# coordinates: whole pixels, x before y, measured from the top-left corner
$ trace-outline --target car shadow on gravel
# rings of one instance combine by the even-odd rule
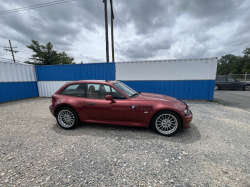
[[[56,133],[61,135],[64,136],[83,136],[98,137],[116,139],[117,141],[121,140],[132,139],[153,139],[158,140],[160,139],[166,141],[174,142],[178,142],[182,144],[191,144],[196,142],[200,140],[201,139],[201,135],[198,129],[195,125],[196,124],[191,123],[191,128],[187,129],[182,129],[174,135],[170,137],[167,137],[159,135],[152,129],[148,128],[136,127],[124,126],[120,126],[100,124],[95,124],[85,123],[87,124],[82,124],[71,130],[66,130],[61,128],[58,124],[53,124],[52,128]]]

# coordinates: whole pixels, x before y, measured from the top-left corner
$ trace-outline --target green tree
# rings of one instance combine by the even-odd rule
[[[238,57],[234,55],[230,54],[223,56],[218,60],[217,73],[218,74],[222,75],[226,75],[233,72],[230,72],[234,69],[235,65],[235,63],[238,59]]]
[[[244,56],[243,58],[244,60],[244,64],[242,66],[242,72],[246,73],[244,72],[246,72],[250,73],[250,48],[246,48],[243,52]]]
[[[243,74],[246,72],[250,73],[250,48],[246,48],[243,52],[244,56],[237,56],[230,54],[223,56],[218,60],[217,73],[219,75],[228,75],[229,73],[236,74]]]
[[[250,56],[250,48],[246,48],[243,52],[244,56],[245,57],[249,58]]]
[[[75,58],[68,57],[66,53],[64,51],[61,53],[57,53],[57,51],[53,50],[53,45],[49,42],[45,45],[40,45],[38,41],[32,40],[30,41],[33,42],[29,45],[27,45],[28,48],[32,50],[35,54],[34,53],[30,59],[34,60],[32,62],[28,61],[25,62],[25,63],[37,65],[51,65],[68,64],[75,64],[74,59]]]

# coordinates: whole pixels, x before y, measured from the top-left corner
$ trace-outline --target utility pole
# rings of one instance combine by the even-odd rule
[[[14,53],[15,53],[19,52],[12,49],[14,48],[18,48],[16,47],[12,47],[10,39],[9,41],[10,47],[4,47],[4,50],[6,50],[6,52],[9,51],[13,52],[12,53],[14,64],[15,62]]]
[[[105,19],[105,27],[106,41],[106,58],[107,64],[109,61],[109,45],[108,41],[109,43],[108,36],[108,24],[107,9],[107,0],[103,0],[104,5]]]
[[[113,7],[113,0],[110,0],[111,10],[111,33],[112,47],[112,62],[115,62],[114,51],[114,43],[113,28],[113,22],[114,18]]]

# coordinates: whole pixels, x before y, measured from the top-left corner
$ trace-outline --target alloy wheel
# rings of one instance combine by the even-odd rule
[[[163,114],[161,115],[156,119],[155,124],[156,129],[161,133],[167,135],[171,134],[176,131],[176,130],[178,127],[178,122],[174,115],[168,114]]]
[[[246,85],[244,89],[247,91],[250,91],[250,85]]]
[[[215,84],[214,89],[214,90],[218,90],[219,89],[217,84],[216,86]]]
[[[73,126],[75,122],[75,118],[72,112],[68,110],[61,110],[58,115],[58,121],[62,127],[63,126],[65,128],[69,128]]]

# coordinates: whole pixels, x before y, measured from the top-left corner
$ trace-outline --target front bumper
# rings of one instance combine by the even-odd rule
[[[52,115],[55,116],[55,115],[54,112],[55,114],[55,109],[53,105],[50,105],[49,108]]]
[[[193,116],[192,112],[190,110],[190,115],[181,117],[183,118],[183,124],[182,128],[185,129],[186,129],[190,128],[190,124],[192,120]]]

